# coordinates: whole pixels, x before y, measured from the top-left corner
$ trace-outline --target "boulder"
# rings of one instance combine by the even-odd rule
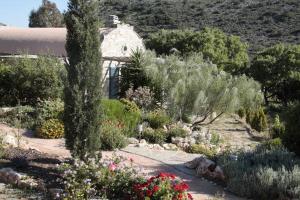
[[[164,148],[158,144],[153,144],[153,149],[156,150],[164,150]]]
[[[135,146],[139,147],[143,147],[147,146],[147,144],[146,140],[143,139]]]
[[[175,144],[171,144],[165,143],[167,144],[163,144],[163,148],[166,150],[178,150],[178,148]]]
[[[129,144],[138,144],[139,142],[139,140],[135,138],[128,138],[127,140]]]
[[[4,136],[2,141],[4,145],[6,145],[14,147],[18,147],[18,142],[16,138],[17,137],[15,137],[11,135],[6,135]]]
[[[60,199],[62,199],[63,191],[62,189],[55,188],[51,188],[48,190],[50,198],[55,200]]]
[[[185,163],[185,166],[191,169],[195,169],[196,170],[196,174],[200,176],[205,176],[213,178],[218,180],[225,181],[225,176],[221,167],[217,166],[216,163],[202,156],[200,157],[198,157],[193,160],[189,162]]]
[[[184,138],[178,137],[174,137],[172,138],[171,139],[172,143],[178,145],[176,144],[183,143],[184,142]]]
[[[22,176],[18,173],[13,170],[14,169],[8,168],[2,168],[0,171],[0,182],[6,183],[9,184],[18,184],[21,180]]]

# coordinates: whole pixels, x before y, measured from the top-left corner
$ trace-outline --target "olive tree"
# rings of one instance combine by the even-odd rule
[[[237,36],[232,35],[228,35],[219,29],[215,28],[205,28],[201,31],[185,30],[162,30],[156,33],[150,35],[148,40],[146,40],[146,45],[149,49],[154,50],[160,55],[168,55],[175,52],[184,57],[188,56],[196,52],[200,52],[203,54],[203,58],[210,61],[218,66],[218,68],[222,69],[227,72],[235,74],[240,74],[244,73],[247,68],[249,62],[248,49],[248,44],[244,42]]]
[[[277,44],[277,45],[264,49],[256,54],[252,62],[250,70],[250,74],[253,78],[261,83],[266,103],[270,101],[276,101],[284,104],[285,105],[292,101],[300,99],[300,45],[291,45]]]
[[[143,57],[143,63],[144,69],[148,77],[155,83],[160,85],[164,97],[165,103],[170,113],[175,117],[181,118],[184,115],[197,115],[195,122],[194,120],[194,125],[203,123],[214,111],[218,115],[208,123],[212,123],[217,118],[226,113],[234,112],[241,108],[251,109],[259,106],[262,102],[262,95],[259,83],[244,75],[240,76],[234,76],[221,70],[215,65],[203,60],[203,57],[199,54],[194,54],[184,59],[182,59],[174,55],[157,58],[154,52],[146,52]]]

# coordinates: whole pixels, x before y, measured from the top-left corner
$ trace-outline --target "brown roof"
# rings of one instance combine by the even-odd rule
[[[55,56],[62,57],[66,56],[65,46],[66,38],[66,32],[67,34],[66,28],[24,28],[4,27],[0,27],[0,54],[5,55],[27,54],[32,55],[50,54]],[[103,34],[107,33],[110,31],[107,27],[99,30]]]

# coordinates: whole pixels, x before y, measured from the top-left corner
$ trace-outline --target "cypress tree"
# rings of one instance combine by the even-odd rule
[[[84,159],[86,154],[92,155],[100,149],[100,124],[99,120],[100,116],[100,109],[101,87],[100,81],[102,72],[101,61],[99,26],[98,12],[97,8],[99,8],[97,0],[70,0],[68,4],[68,10],[65,16],[67,31],[67,36],[66,49],[68,56],[68,61],[66,65],[67,73],[68,74],[64,93],[65,109],[64,117],[65,129],[66,146],[71,152],[73,156]]]

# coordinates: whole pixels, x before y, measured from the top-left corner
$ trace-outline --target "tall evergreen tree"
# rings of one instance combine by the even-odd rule
[[[76,156],[83,159],[86,153],[91,154],[100,149],[100,122],[99,124],[100,110],[101,86],[100,82],[102,69],[101,66],[100,38],[99,33],[98,5],[98,0],[70,0],[68,6],[68,10],[65,16],[67,31],[67,39],[66,48],[68,56],[68,62],[66,66],[68,74],[65,90],[65,112],[64,116],[66,144],[67,148],[71,150],[73,156]]]
[[[63,16],[57,7],[56,4],[51,2],[47,0],[43,0],[41,5],[38,10],[32,10],[29,17],[29,27],[60,27],[64,26]]]

